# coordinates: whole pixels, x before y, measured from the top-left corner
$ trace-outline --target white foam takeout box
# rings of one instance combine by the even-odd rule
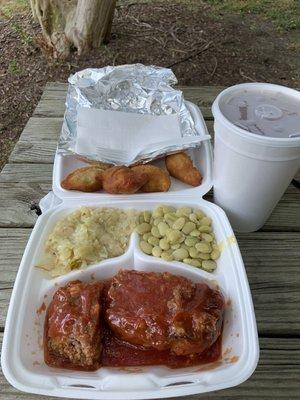
[[[61,199],[61,203],[44,212],[38,219],[29,240],[23,256],[13,290],[6,322],[1,359],[4,375],[13,386],[22,391],[52,396],[88,399],[147,399],[180,396],[213,391],[238,385],[250,377],[257,366],[259,351],[256,322],[247,278],[238,245],[226,215],[219,207],[201,198],[212,188],[212,154],[210,142],[205,140],[199,149],[191,150],[190,154],[204,176],[202,184],[198,187],[194,188],[172,179],[171,191],[164,193],[143,193],[131,195],[113,195],[101,193],[82,193],[63,190],[59,183],[64,176],[82,164],[73,157],[64,157],[56,156],[53,177],[53,191]],[[121,268],[149,271],[166,271],[187,277],[196,282],[204,280],[211,285],[218,285],[225,296],[227,303],[222,343],[222,359],[216,363],[178,369],[156,366],[137,368],[101,368],[94,372],[73,371],[48,367],[44,362],[42,344],[45,313],[41,306],[44,302],[47,307],[57,287],[77,278],[87,282],[94,278],[101,280],[113,276]],[[125,254],[119,257],[103,261],[84,270],[75,270],[66,275],[52,279],[42,270],[35,267],[41,256],[46,238],[58,220],[82,205],[102,207],[115,207],[126,209],[150,210],[159,204],[166,204],[178,207],[185,205],[199,208],[212,219],[216,239],[222,250],[215,272],[209,273],[179,262],[169,262],[143,254],[139,249],[137,233],[132,234],[129,247]],[[188,103],[198,130],[207,134],[205,123],[200,111],[194,104]]]

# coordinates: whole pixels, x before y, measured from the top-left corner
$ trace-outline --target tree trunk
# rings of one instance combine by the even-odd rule
[[[78,54],[87,53],[90,49],[99,47],[102,42],[107,42],[109,38],[116,2],[116,0],[31,0],[31,6],[34,19],[39,22],[42,28],[42,32],[48,47],[51,48],[54,57],[59,57],[64,58],[68,56],[72,47],[77,48]]]

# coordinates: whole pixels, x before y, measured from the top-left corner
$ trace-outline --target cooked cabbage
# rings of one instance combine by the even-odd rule
[[[53,276],[59,276],[67,273],[74,269],[82,268],[109,258],[120,256],[126,251],[129,242],[130,236],[136,226],[138,213],[133,210],[129,210],[125,211],[120,209],[114,208],[81,207],[57,222],[53,230],[46,241],[44,255],[41,261],[37,266],[46,270]]]

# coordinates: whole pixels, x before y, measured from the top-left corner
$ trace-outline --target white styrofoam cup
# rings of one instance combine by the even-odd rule
[[[214,126],[215,137],[214,142],[214,202],[225,210],[234,230],[240,232],[253,232],[262,227],[296,173],[300,166],[300,137],[288,138],[279,138],[256,135],[248,132],[230,122],[223,114],[220,109],[220,102],[232,97],[235,93],[239,93],[243,90],[250,90],[257,89],[262,91],[266,90],[270,92],[286,94],[295,98],[295,101],[300,103],[300,92],[283,86],[263,83],[247,83],[230,87],[220,93],[213,103],[212,110],[215,121]]]

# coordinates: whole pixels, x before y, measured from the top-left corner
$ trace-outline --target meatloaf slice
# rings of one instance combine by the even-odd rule
[[[98,368],[100,363],[101,347],[101,328],[100,323],[101,305],[100,300],[102,289],[102,283],[84,283],[80,281],[72,281],[65,286],[58,289],[54,295],[53,299],[48,308],[46,316],[44,338],[45,362],[50,366],[86,370],[94,370]]]
[[[217,290],[211,289],[206,283],[199,283],[195,284],[186,278],[168,273],[150,273],[134,271],[121,270],[112,280],[108,293],[108,307],[106,311],[106,318],[111,329],[118,338],[131,344],[145,348],[153,348],[159,350],[165,350],[169,349],[177,355],[188,355],[202,352],[213,344],[221,334],[225,304],[222,294]]]

